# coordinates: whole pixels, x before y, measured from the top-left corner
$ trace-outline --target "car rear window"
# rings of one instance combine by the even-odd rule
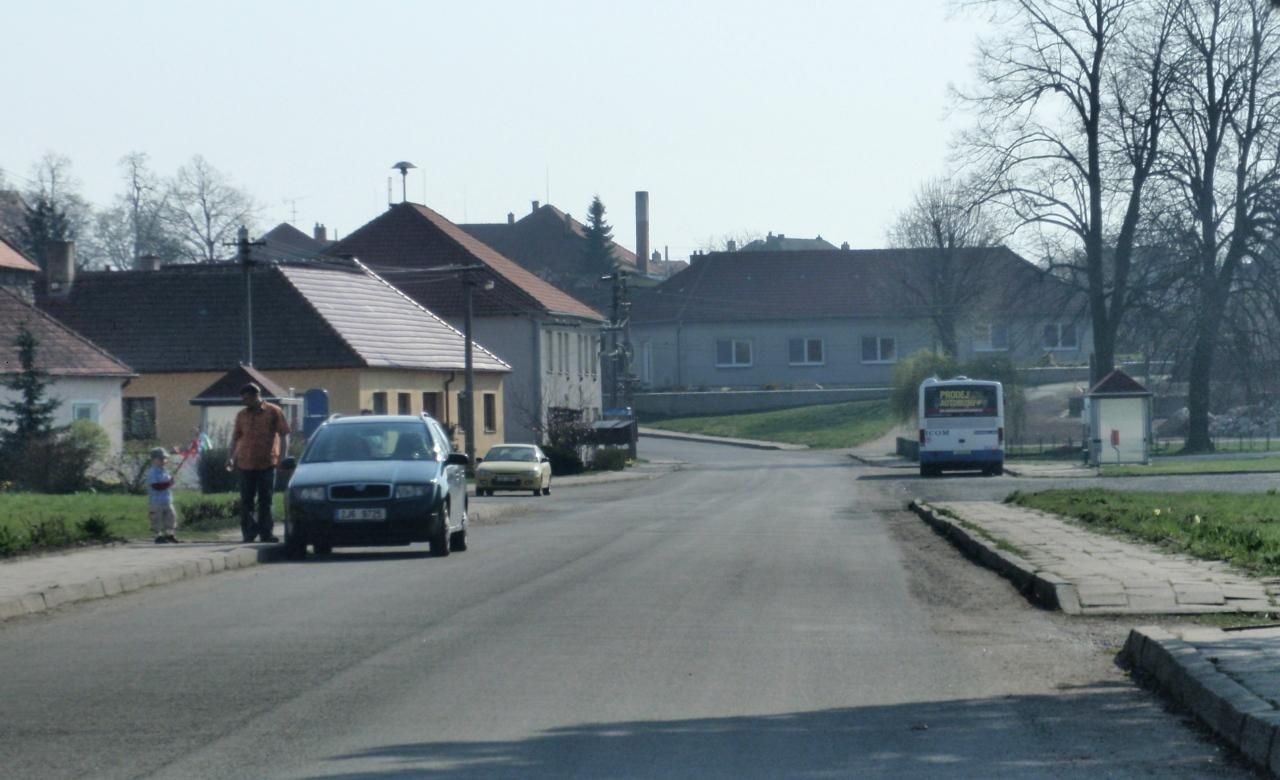
[[[536,460],[533,448],[521,447],[500,447],[492,448],[485,457],[485,460],[492,461],[503,461],[532,462]]]
[[[998,414],[997,393],[996,387],[992,385],[976,385],[960,386],[946,386],[926,387],[924,391],[924,402],[925,416],[930,418],[943,417],[993,417]]]

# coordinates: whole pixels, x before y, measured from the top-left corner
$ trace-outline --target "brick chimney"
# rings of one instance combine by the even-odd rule
[[[46,264],[46,271],[49,294],[56,296],[64,296],[68,295],[74,282],[75,270],[75,246],[73,241],[50,241],[45,244]]]
[[[508,212],[507,217],[507,224],[512,226],[515,222],[515,218],[513,212]]]
[[[647,274],[649,270],[649,197],[648,191],[637,191],[635,195],[636,211],[636,245],[635,252],[638,273]]]
[[[317,242],[327,243],[327,229],[325,225],[317,222],[314,226],[313,231],[313,237]]]
[[[148,253],[137,258],[136,265],[136,269],[144,271],[158,271],[161,266],[161,258],[153,253]]]
[[[532,203],[531,213],[537,212],[540,207],[540,201],[534,200],[530,203]]]

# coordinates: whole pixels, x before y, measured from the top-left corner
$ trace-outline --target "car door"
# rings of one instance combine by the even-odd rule
[[[439,453],[440,462],[447,482],[450,500],[450,513],[448,522],[451,527],[456,527],[461,523],[466,505],[466,469],[460,466],[446,464],[448,456],[453,452],[448,438],[438,424],[433,422],[429,425]]]

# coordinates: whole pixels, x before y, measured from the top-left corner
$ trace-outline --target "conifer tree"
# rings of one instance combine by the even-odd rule
[[[616,268],[618,261],[614,253],[611,227],[605,220],[605,207],[598,195],[593,198],[588,211],[588,217],[584,232],[586,240],[582,261],[584,274],[591,278],[595,278],[612,273]]]
[[[9,427],[3,432],[3,452],[10,457],[20,454],[30,442],[52,432],[54,413],[60,404],[59,400],[46,397],[49,380],[48,373],[35,367],[37,340],[29,329],[23,326],[13,344],[17,349],[21,370],[4,381],[3,386],[18,396],[14,401],[0,403],[0,412],[6,413],[2,421]]]

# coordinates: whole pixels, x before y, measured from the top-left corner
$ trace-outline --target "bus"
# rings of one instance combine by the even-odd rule
[[[998,381],[976,380],[961,376],[947,381],[934,377],[927,379],[920,385],[918,402],[920,475],[926,477],[940,475],[943,470],[980,470],[987,475],[1003,474],[1004,458],[1004,409],[1002,385]]]

